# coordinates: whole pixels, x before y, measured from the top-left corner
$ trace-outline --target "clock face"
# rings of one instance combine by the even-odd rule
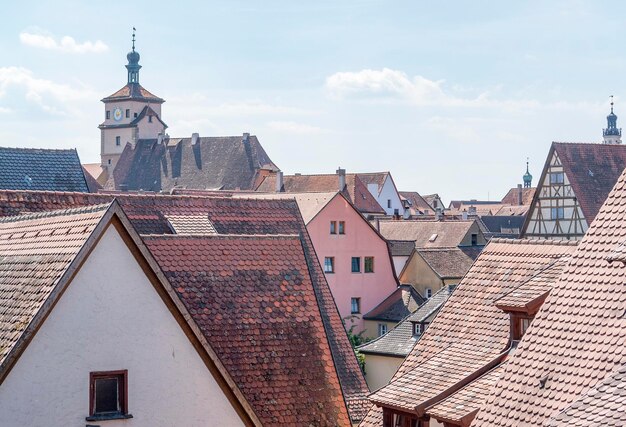
[[[115,108],[113,113],[113,117],[115,121],[119,121],[122,119],[123,115],[122,110],[118,107],[116,108]]]

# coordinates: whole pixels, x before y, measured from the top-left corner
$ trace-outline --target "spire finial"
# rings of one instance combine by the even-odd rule
[[[136,29],[137,28],[133,27],[132,40],[132,51],[135,51],[135,35]]]
[[[611,102],[610,101],[611,109],[611,113],[613,113],[613,107],[614,103],[613,99],[615,97],[612,95],[610,96]]]
[[[529,157],[527,157],[527,163],[526,161],[527,165],[527,171],[525,172],[529,173]]]

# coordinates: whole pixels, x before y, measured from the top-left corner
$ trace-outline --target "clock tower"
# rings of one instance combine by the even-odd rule
[[[161,119],[161,106],[165,101],[149,92],[139,84],[140,56],[135,49],[135,30],[133,27],[132,49],[127,55],[127,84],[115,93],[101,100],[105,105],[105,121],[98,126],[101,131],[101,167],[110,176],[124,148],[129,144],[133,147],[139,139],[157,139],[158,135],[164,133],[167,126]]]

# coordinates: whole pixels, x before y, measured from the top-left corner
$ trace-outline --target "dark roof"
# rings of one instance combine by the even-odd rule
[[[283,184],[282,191],[289,193],[324,192],[335,191],[339,191],[339,176],[334,174],[299,175],[285,175],[283,178]],[[345,186],[342,192],[355,206],[361,213],[385,214],[385,210],[379,205],[375,198],[369,191],[366,184],[359,178],[361,174],[346,174],[345,179]],[[274,192],[276,188],[276,175],[272,174],[264,178],[256,190],[260,192]]]
[[[366,320],[376,320],[398,322],[417,309],[424,301],[422,297],[411,285],[404,284],[399,286],[386,298],[379,304],[362,317]]]
[[[454,286],[445,286],[437,292],[429,299],[424,302],[415,312],[408,315],[394,328],[383,335],[359,347],[359,351],[366,354],[376,354],[406,357],[410,352],[418,338],[413,333],[413,322],[423,323],[437,313],[439,309],[443,306],[454,289]]]
[[[484,224],[488,232],[487,234],[489,238],[493,237],[508,238],[519,238],[525,218],[524,216],[516,216],[518,215],[510,216],[486,215],[480,217],[480,221]]]
[[[420,211],[418,212],[425,213],[426,211],[431,212],[435,212],[435,209],[430,205],[429,205],[428,201],[417,192],[403,191],[399,191],[400,196],[408,200],[411,204],[411,209],[415,212]]]
[[[417,248],[415,253],[419,254],[435,273],[442,279],[460,279],[466,274],[474,261],[475,260],[458,248]]]
[[[0,216],[17,215],[24,212],[34,212],[105,203],[115,198],[121,205],[135,229],[141,234],[172,234],[173,230],[166,216],[187,215],[207,215],[217,233],[242,235],[257,234],[274,235],[278,234],[301,235],[315,292],[333,358],[351,418],[356,421],[360,420],[368,410],[370,405],[366,397],[368,389],[321,267],[317,260],[313,246],[295,200],[237,199],[233,198],[153,195],[141,195],[125,193],[95,194],[13,191],[0,191]]]
[[[0,189],[27,190],[68,191],[89,192],[85,176],[85,172],[82,167],[76,149],[41,149],[0,147]]]
[[[428,408],[497,365],[509,349],[510,331],[509,315],[496,307],[493,302],[497,298],[511,291],[534,276],[557,259],[572,253],[576,248],[575,244],[567,242],[556,242],[545,240],[515,240],[493,239],[486,247],[459,284],[400,367],[389,384],[371,395],[370,399],[378,404],[411,413],[422,414]],[[380,426],[382,411],[377,407],[373,407],[362,426]]]
[[[129,83],[113,94],[107,97],[102,99],[102,102],[120,101],[131,100],[136,100],[146,102],[162,103],[165,102],[163,99],[156,96],[151,93],[144,88],[138,83]]]
[[[318,307],[316,296],[302,243],[298,236],[175,236],[144,237],[146,244],[211,346],[215,350],[263,425],[300,425],[330,426],[350,424],[339,381]]]
[[[606,377],[626,363],[626,332],[624,314],[626,295],[626,266],[620,262],[610,262],[606,259],[626,238],[626,217],[623,212],[626,201],[626,174],[623,173],[574,253],[559,279],[555,284],[514,354],[510,359],[500,381],[474,422],[479,426],[508,425],[543,426],[554,416],[582,397],[585,392],[599,385]]]
[[[622,427],[626,425],[626,382],[626,365],[623,365],[570,405],[544,424],[548,427],[584,426],[589,427],[595,426],[616,427]]]
[[[249,190],[253,188],[261,168],[277,169],[262,147],[256,136],[243,136],[226,137],[201,137],[196,144],[192,144],[192,138],[166,138],[160,143],[155,139],[139,140],[134,147],[130,143],[125,146],[106,188],[120,190],[169,191],[176,187],[192,189],[204,189]]]
[[[413,241],[392,240],[388,240],[388,242],[392,256],[410,256],[415,248],[415,242]]]
[[[149,115],[156,117],[157,120],[166,128],[168,127],[162,120],[158,114],[149,106],[148,105],[143,108],[139,114],[130,122],[130,125],[136,125],[144,118]]]

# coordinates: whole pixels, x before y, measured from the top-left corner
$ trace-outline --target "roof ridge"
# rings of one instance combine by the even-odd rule
[[[563,240],[539,239],[531,239],[529,238],[519,239],[497,238],[493,237],[489,243],[503,243],[512,244],[541,245],[564,246],[578,246],[578,241]]]
[[[90,205],[73,208],[60,209],[56,210],[30,213],[12,216],[0,217],[0,224],[1,224],[46,218],[50,218],[69,215],[84,214],[97,212],[106,210],[115,202],[113,200],[107,203],[94,205]]]
[[[160,239],[169,239],[178,238],[193,239],[208,238],[222,240],[226,240],[235,238],[239,239],[250,240],[258,239],[269,240],[285,240],[300,239],[299,234],[214,234],[208,233],[206,234],[142,234],[141,237],[151,239],[159,238]]]
[[[31,151],[40,151],[61,152],[77,152],[77,148],[46,148],[24,147],[0,147],[0,150],[8,150]]]

